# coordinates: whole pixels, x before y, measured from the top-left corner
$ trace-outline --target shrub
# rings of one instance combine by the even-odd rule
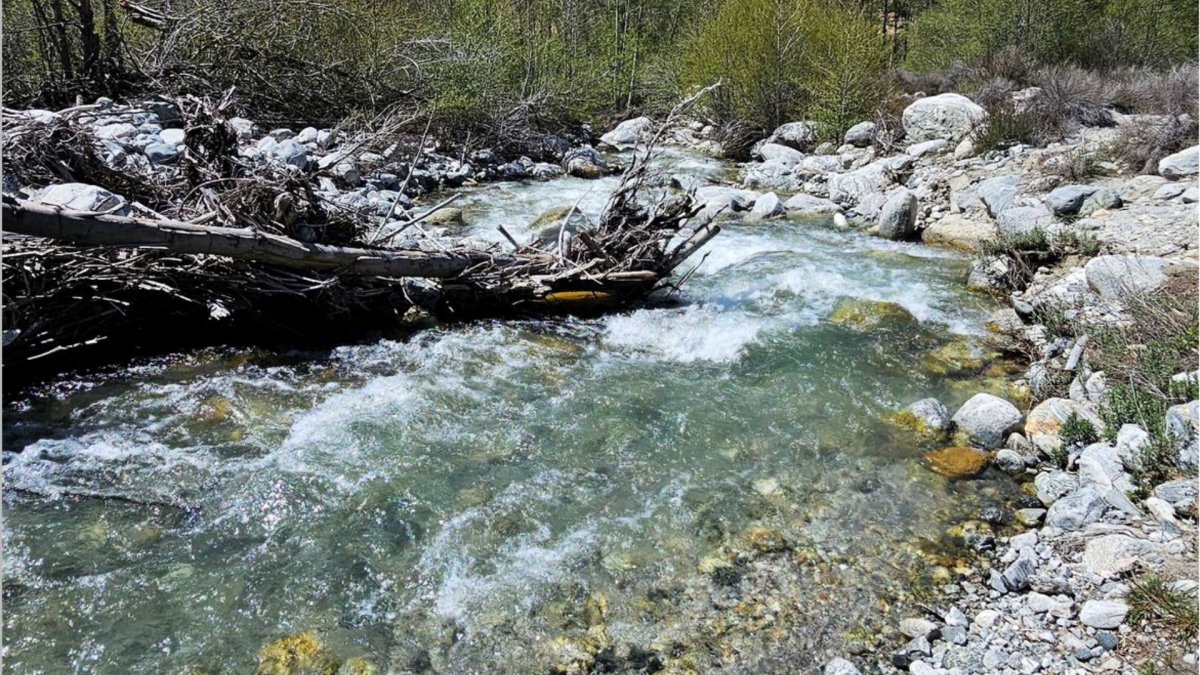
[[[1197,122],[1195,118],[1170,116],[1132,121],[1121,126],[1112,148],[1113,155],[1130,170],[1139,173],[1156,173],[1159,161],[1169,155],[1196,144],[1197,134]]]
[[[1077,447],[1086,446],[1099,441],[1099,435],[1092,423],[1077,414],[1072,412],[1063,423],[1060,434],[1063,445],[1069,447]]]
[[[975,136],[975,145],[980,152],[1001,151],[1020,144],[1037,145],[1042,138],[1042,129],[1037,115],[1016,111],[1011,104],[991,109],[987,119]]]
[[[1153,573],[1136,577],[1131,582],[1127,601],[1129,605],[1131,622],[1137,625],[1147,625],[1165,629],[1174,633],[1179,637],[1195,638],[1200,620],[1196,601],[1190,594],[1173,590],[1164,579]]]

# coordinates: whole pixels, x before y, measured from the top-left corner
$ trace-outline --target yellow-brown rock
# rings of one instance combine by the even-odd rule
[[[950,478],[968,478],[976,475],[986,468],[991,458],[991,453],[965,446],[953,446],[933,451],[926,455],[926,459],[935,472]]]

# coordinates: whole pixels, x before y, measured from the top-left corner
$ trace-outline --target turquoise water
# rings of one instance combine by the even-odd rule
[[[936,542],[945,528],[984,504],[1002,503],[1009,487],[997,478],[951,484],[923,468],[920,447],[897,436],[880,418],[914,400],[935,394],[950,405],[969,396],[971,388],[917,370],[920,355],[953,336],[979,334],[989,304],[963,291],[966,261],[946,251],[874,239],[818,222],[739,223],[735,219],[711,245],[708,256],[676,302],[598,319],[456,325],[424,331],[407,342],[382,341],[314,354],[202,351],[144,362],[104,374],[64,379],[5,415],[5,662],[10,672],[253,672],[259,648],[286,634],[313,630],[338,659],[363,656],[385,672],[545,672],[562,640],[580,640],[590,626],[621,654],[635,647],[669,665],[785,672],[800,656],[840,648],[846,632],[932,564],[915,553],[911,542]],[[489,185],[463,200],[475,234],[489,237],[499,221],[516,234],[543,209],[577,203],[597,211],[613,183],[566,180],[531,186]],[[828,323],[834,306],[848,296],[900,303],[920,321],[920,328],[862,334]],[[712,559],[731,557],[755,526],[786,535],[789,549],[738,564],[741,582],[712,574]],[[716,176],[722,165],[678,156],[674,164],[685,176]],[[765,628],[744,617],[771,607]],[[632,657],[614,668],[636,672]]]

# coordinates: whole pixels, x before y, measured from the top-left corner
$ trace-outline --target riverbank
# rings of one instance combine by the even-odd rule
[[[81,666],[122,663],[131,648],[145,664],[192,664],[220,672],[258,663],[382,664],[402,672],[446,672],[484,666],[569,672],[808,672],[841,652],[864,670],[1133,671],[1153,655],[1162,629],[1133,623],[1133,611],[1104,629],[1130,600],[1130,556],[1171,584],[1194,557],[1195,479],[1150,489],[1175,509],[1117,494],[1130,483],[1128,443],[1066,448],[1063,472],[1052,468],[1062,437],[1051,409],[1075,406],[1100,418],[1095,376],[1069,341],[1043,334],[1046,367],[1080,382],[1048,406],[1023,344],[1039,333],[1030,314],[964,287],[1000,289],[1007,276],[982,274],[1005,260],[970,263],[959,251],[877,236],[979,247],[1004,229],[1085,223],[1008,210],[1049,202],[1044,163],[1083,147],[1093,128],[1060,147],[954,157],[947,142],[890,155],[861,124],[842,148],[820,148],[800,124],[783,128],[757,150],[767,159],[735,168],[703,156],[720,150],[698,122],[678,129],[662,182],[688,188],[728,225],[676,304],[596,319],[443,326],[400,342],[385,340],[314,355],[199,352],[79,380],[67,378],[26,402],[4,432],[25,451],[4,456],[13,526],[16,606],[6,632],[24,631],[26,664],[67,654]],[[616,179],[563,177],[547,182],[468,185],[456,233],[499,243],[498,223],[524,238],[573,203],[595,214]],[[1149,241],[1170,265],[1194,263],[1196,247],[1174,215],[1189,205],[1186,188],[1164,199],[1135,197],[1090,213],[1098,246],[1124,254]],[[169,605],[162,634],[114,631],[130,602]],[[607,163],[618,165],[649,127],[637,120],[608,135]],[[79,651],[76,640],[33,612],[92,625],[106,650]],[[1088,274],[1079,239],[1041,278]],[[1161,214],[1149,238],[1108,222],[1121,215],[1138,224]],[[163,638],[172,650],[160,663],[144,645]],[[94,600],[86,612],[70,603],[81,591]],[[1108,185],[1148,182],[1114,175]],[[131,600],[149,582],[156,593]],[[1103,297],[1076,284],[1082,298]],[[196,556],[195,539],[212,543]]]

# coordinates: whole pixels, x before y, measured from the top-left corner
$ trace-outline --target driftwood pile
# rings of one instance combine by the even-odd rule
[[[3,282],[5,363],[7,372],[54,361],[53,369],[89,361],[98,351],[125,355],[137,350],[248,339],[305,339],[367,329],[394,329],[414,306],[437,315],[454,317],[608,310],[627,306],[670,284],[673,272],[719,231],[710,221],[696,222],[700,209],[690,194],[670,195],[649,186],[653,144],[631,164],[598,220],[572,234],[564,225],[554,245],[517,242],[502,229],[512,248],[433,236],[420,223],[438,207],[401,220],[378,223],[350,212],[317,193],[311,185],[327,167],[315,162],[305,170],[252,163],[239,155],[236,132],[228,122],[227,103],[185,98],[172,103],[185,119],[185,150],[169,169],[147,165],[112,168],[101,156],[104,146],[87,123],[96,106],[82,106],[45,117],[5,110],[3,230]],[[37,203],[16,190],[60,182],[88,182],[125,197],[129,205],[123,214],[73,211]],[[394,120],[343,145],[365,149],[384,142],[406,121]]]

